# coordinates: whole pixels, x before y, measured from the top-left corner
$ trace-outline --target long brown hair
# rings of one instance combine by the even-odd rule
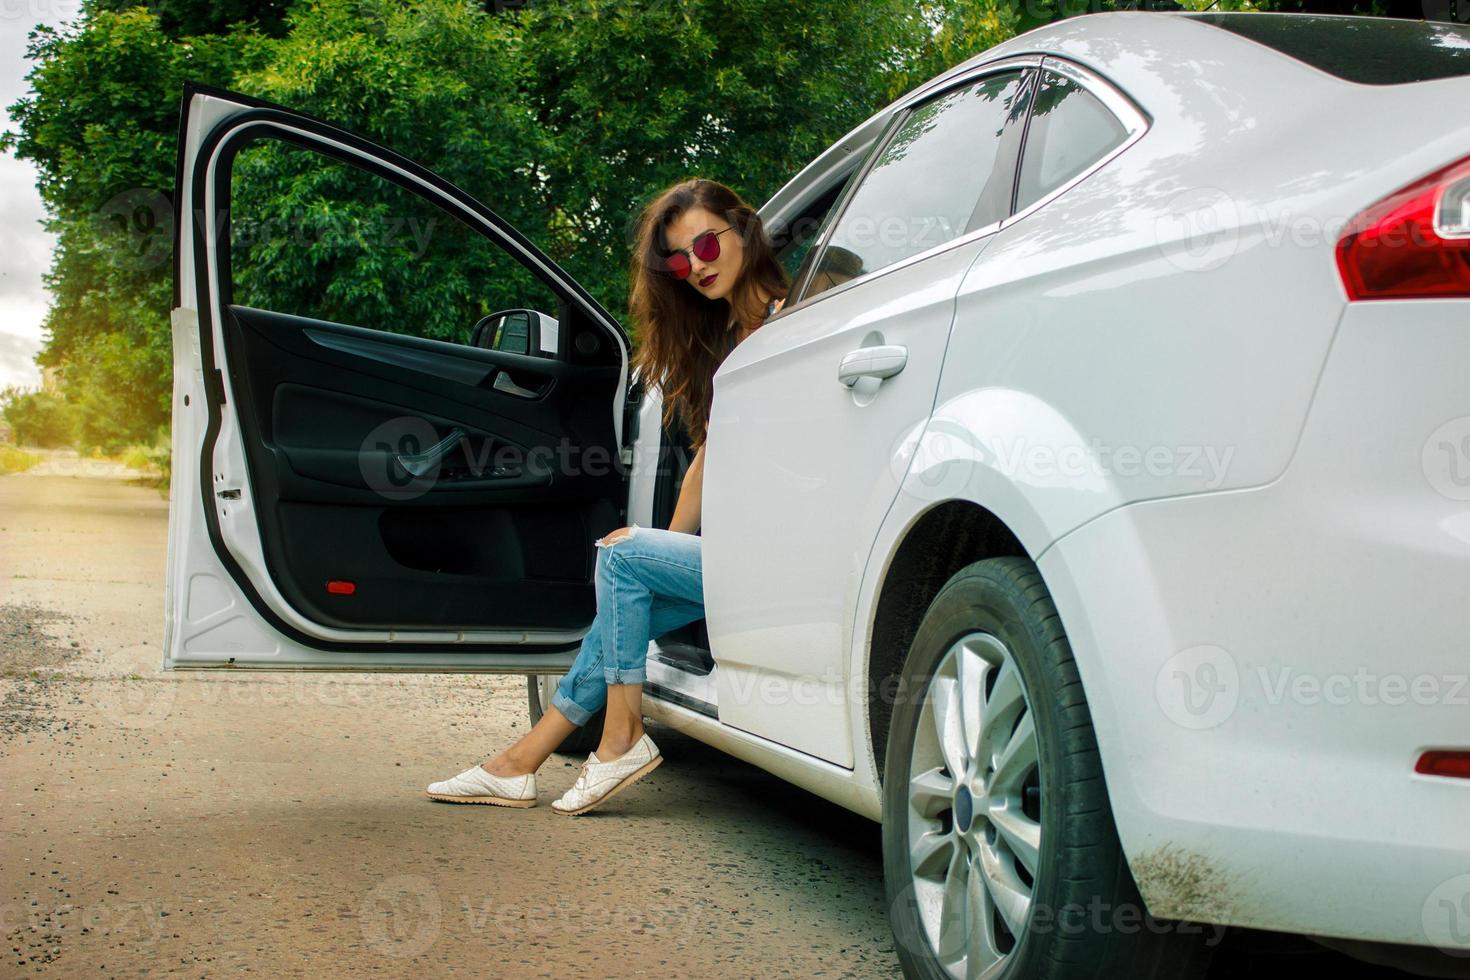
[[[762,290],[773,299],[784,298],[790,287],[785,270],[777,261],[759,216],[735,191],[716,181],[693,177],[666,188],[649,203],[639,219],[631,263],[630,314],[638,340],[631,362],[646,384],[658,384],[663,394],[663,425],[671,426],[677,413],[696,449],[704,444],[713,394],[713,374],[734,344],[734,329],[728,324],[733,312],[737,325],[756,319],[763,310],[760,298]],[[707,299],[688,284],[662,271],[668,251],[666,227],[693,206],[724,217],[743,242],[743,262],[735,285],[727,299]]]

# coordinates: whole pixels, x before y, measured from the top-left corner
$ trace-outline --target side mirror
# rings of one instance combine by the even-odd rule
[[[525,355],[553,358],[557,356],[559,321],[543,313],[528,309],[514,309],[493,313],[479,320],[471,331],[470,346]]]

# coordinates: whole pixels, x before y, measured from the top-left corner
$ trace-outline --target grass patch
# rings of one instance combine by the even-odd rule
[[[22,472],[41,462],[42,456],[27,452],[12,445],[0,443],[0,474]]]

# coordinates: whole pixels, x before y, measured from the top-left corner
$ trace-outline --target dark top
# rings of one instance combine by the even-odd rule
[[[774,314],[777,303],[782,300],[779,298],[773,298],[766,307],[765,314],[756,329],[758,329]],[[727,332],[730,339],[729,347],[726,349],[725,357],[731,352],[736,344],[735,337],[736,331],[732,329]]]

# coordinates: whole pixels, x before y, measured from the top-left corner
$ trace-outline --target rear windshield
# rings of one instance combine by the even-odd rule
[[[1470,25],[1390,18],[1254,12],[1230,13],[1181,14],[1230,31],[1348,81],[1370,84],[1402,84],[1470,74]]]

